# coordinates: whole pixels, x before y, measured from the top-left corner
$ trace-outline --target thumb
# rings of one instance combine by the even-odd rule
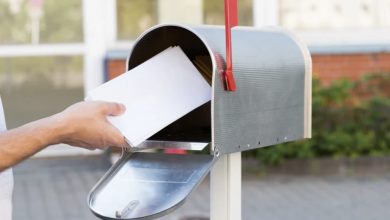
[[[126,107],[122,104],[118,103],[106,103],[105,113],[106,115],[117,116],[122,114],[126,111]]]

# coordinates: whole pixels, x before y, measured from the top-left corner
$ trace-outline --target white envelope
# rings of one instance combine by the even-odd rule
[[[211,99],[211,87],[204,79],[196,68],[184,53],[180,47],[170,47],[162,52],[131,70],[108,82],[89,92],[87,99],[94,100],[98,100],[123,103],[126,107],[126,113],[120,116],[108,117],[109,121],[121,131],[130,146],[136,146],[138,145],[165,127],[193,110],[207,102]]]

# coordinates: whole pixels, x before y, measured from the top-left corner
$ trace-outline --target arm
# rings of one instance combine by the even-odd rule
[[[8,168],[29,157],[48,146],[53,144],[64,143],[89,149],[104,148],[111,146],[125,146],[125,142],[123,136],[120,132],[107,121],[107,115],[120,115],[126,110],[122,104],[102,102],[81,102],[73,105],[62,112],[52,116],[36,121],[27,124],[18,128],[0,133],[0,171]]]

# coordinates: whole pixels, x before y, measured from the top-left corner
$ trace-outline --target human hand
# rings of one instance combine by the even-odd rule
[[[107,120],[107,116],[115,116],[123,114],[125,111],[125,106],[121,104],[117,103],[94,101],[86,101],[77,103],[69,107],[62,112],[54,116],[54,117],[61,127],[61,133],[58,142],[89,149],[94,149],[98,148],[103,149],[112,146],[122,147],[126,145],[124,138],[120,131],[116,128]]]

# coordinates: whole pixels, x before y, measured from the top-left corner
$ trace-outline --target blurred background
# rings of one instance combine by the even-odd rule
[[[277,25],[293,30],[308,45],[313,61],[313,139],[270,147],[244,153],[243,212],[243,219],[388,219],[390,202],[390,0],[238,0],[240,25],[259,27]],[[23,124],[58,112],[75,102],[83,100],[85,92],[125,71],[125,60],[134,41],[144,30],[161,23],[206,24],[222,25],[224,21],[223,0],[69,0],[65,1],[45,0],[0,0],[0,92],[4,105],[8,128],[14,128]],[[42,150],[35,158],[15,167],[15,219],[96,219],[90,214],[85,202],[87,192],[109,167],[109,163],[101,152],[91,152],[61,145]],[[207,219],[210,213],[207,180],[187,204],[165,219]]]

